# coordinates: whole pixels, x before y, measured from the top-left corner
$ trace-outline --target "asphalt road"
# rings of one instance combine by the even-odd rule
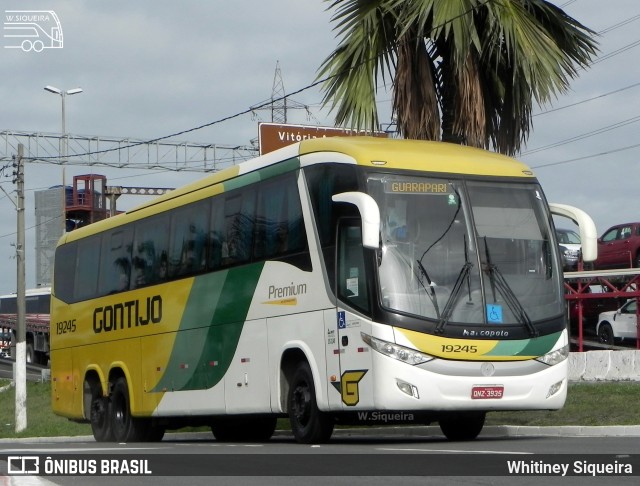
[[[469,442],[448,442],[433,428],[411,429],[411,436],[392,428],[337,431],[330,443],[319,445],[299,445],[286,433],[279,434],[267,443],[223,443],[215,441],[210,434],[168,434],[161,443],[99,444],[90,437],[47,439],[0,440],[0,485],[55,484],[63,486],[129,484],[158,486],[180,484],[190,485],[211,484],[255,485],[308,484],[388,485],[463,484],[488,485],[539,484],[542,475],[546,484],[638,484],[640,476],[640,436],[635,429],[626,432],[635,435],[611,436],[619,429],[599,429],[576,431],[565,429],[566,434],[552,436],[560,431],[547,430],[521,435],[514,429],[488,427],[477,440]],[[7,458],[26,458],[26,468],[33,467],[33,459],[37,458],[41,469],[47,463],[62,473],[73,467],[94,467],[96,473],[104,466],[108,476],[46,475],[7,475]],[[13,462],[12,471],[16,472],[21,465]],[[122,475],[125,471],[139,475]]]

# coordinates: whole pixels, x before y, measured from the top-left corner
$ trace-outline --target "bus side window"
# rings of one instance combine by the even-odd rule
[[[209,229],[209,202],[198,202],[175,211],[172,215],[172,238],[169,256],[170,276],[182,276],[195,274],[203,270],[206,265],[206,242]]]
[[[106,295],[124,291],[129,289],[129,284],[131,273],[132,226],[126,226],[103,234],[100,268],[99,295]],[[81,275],[84,273],[82,269],[83,267],[79,261],[76,275]],[[97,244],[95,248],[100,248]]]
[[[55,266],[56,270],[54,274],[54,289],[56,297],[64,302],[69,303],[75,302],[74,293],[76,274],[76,265],[78,242],[76,241],[57,247],[55,254]],[[2,313],[6,313],[5,309],[1,309]]]
[[[256,229],[254,254],[258,260],[267,259],[286,253],[288,246],[288,224],[286,211],[287,209],[287,196],[282,178],[267,182],[259,190],[255,229]]]
[[[78,243],[76,267],[75,268],[74,297],[73,301],[81,301],[96,297],[98,290],[98,273],[89,270],[95,266],[100,254],[100,236],[93,236],[79,241]]]
[[[221,267],[223,263],[223,245],[225,248],[225,253],[224,257],[228,257],[228,250],[225,235],[224,199],[220,197],[212,199],[211,218],[209,240],[209,268],[216,270]]]
[[[169,219],[168,215],[161,215],[141,220],[136,223],[135,232],[135,241],[133,249],[133,261],[134,275],[132,281],[132,287],[136,288],[155,283],[160,280],[166,279],[166,274],[162,278],[160,266],[163,254],[166,262],[168,247]]]
[[[307,184],[312,205],[315,222],[320,239],[325,266],[332,291],[336,292],[334,285],[336,280],[335,276],[336,232],[337,222],[340,217],[346,215],[344,207],[348,205],[335,204],[331,199],[333,195],[345,192],[358,190],[358,184],[355,167],[343,164],[318,164],[304,169]]]
[[[241,196],[237,194],[226,198],[224,206],[224,228],[222,248],[222,265],[228,265],[233,264],[241,260],[237,252],[241,221],[238,215],[241,207]]]
[[[306,250],[308,246],[301,203],[295,178],[291,177],[289,183],[286,187],[287,202],[286,209],[286,252],[296,252]]]
[[[244,190],[227,198],[225,202],[225,241],[222,248],[223,264],[230,265],[247,262],[250,260],[252,252],[252,245],[253,229],[255,221],[255,191]]]
[[[254,188],[244,188],[242,196],[242,205],[241,212],[239,216],[241,220],[240,229],[240,238],[238,248],[238,254],[242,261],[245,262],[251,259],[253,247],[253,240],[255,220],[256,193]]]
[[[298,172],[288,174],[264,181],[258,186],[253,255],[254,261],[275,260],[282,261],[306,270],[311,268],[310,258],[308,254],[308,244],[297,181]]]
[[[98,286],[98,273],[90,270],[98,259],[100,254],[100,236],[95,236],[78,242],[78,257],[76,265],[76,276],[74,284],[74,301],[78,301],[90,299],[96,297]]]
[[[297,185],[297,173],[291,173],[263,181],[256,185],[236,190],[211,198],[211,212],[210,229],[207,240],[208,256],[208,268],[213,270],[238,264],[273,259],[284,261],[303,269],[310,269],[311,265],[301,203]]]
[[[364,249],[362,246],[362,236],[360,226],[356,226],[352,221],[339,224],[338,247],[338,274],[337,279],[338,297],[344,302],[366,313],[370,311],[369,302],[368,281],[365,270],[364,257]]]

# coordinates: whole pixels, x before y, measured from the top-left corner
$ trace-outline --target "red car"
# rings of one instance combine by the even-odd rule
[[[611,227],[598,239],[598,254],[597,259],[594,263],[595,269],[616,268],[623,268],[640,267],[640,222],[622,224]]]

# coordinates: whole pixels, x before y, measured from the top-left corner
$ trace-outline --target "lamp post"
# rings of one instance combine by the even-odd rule
[[[43,88],[48,92],[59,95],[61,98],[62,113],[61,134],[59,149],[60,162],[63,164],[67,162],[68,148],[68,138],[66,132],[66,115],[65,104],[66,96],[77,94],[83,92],[82,87],[74,88],[67,90],[62,90],[53,86],[48,85]],[[65,217],[66,199],[66,192],[64,180],[64,167],[63,169],[62,207],[62,213]],[[61,218],[62,226],[62,234],[64,234],[65,230],[66,217]]]
[[[67,95],[72,95],[80,93],[83,91],[82,88],[75,88],[67,90],[62,90],[52,86],[48,85],[43,88],[47,91],[61,96],[62,110],[62,123],[61,134],[64,140],[62,143],[60,152],[61,162],[66,161],[67,151],[66,128],[65,101]]]

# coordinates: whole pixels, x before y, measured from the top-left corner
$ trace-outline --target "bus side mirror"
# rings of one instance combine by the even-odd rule
[[[549,207],[552,214],[569,218],[579,227],[581,242],[582,257],[584,262],[591,262],[596,260],[597,256],[597,244],[598,236],[596,227],[591,217],[585,212],[578,208],[564,204],[550,203]]]
[[[380,247],[380,210],[375,200],[367,194],[360,192],[346,192],[332,196],[333,202],[341,202],[353,204],[357,207],[360,213],[362,222],[362,244],[364,248],[377,249]]]

